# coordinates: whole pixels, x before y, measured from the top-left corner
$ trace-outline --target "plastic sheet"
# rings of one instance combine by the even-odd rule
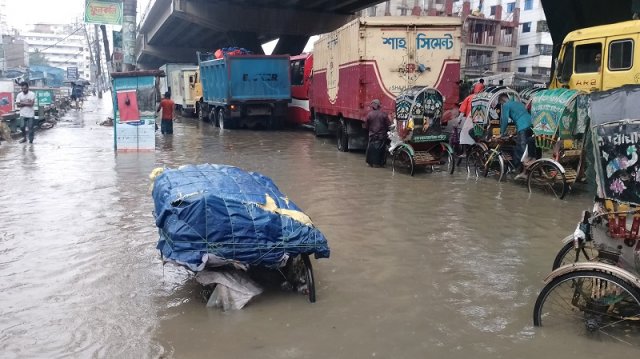
[[[157,247],[165,258],[185,266],[194,271],[200,271],[205,268],[210,254],[223,259],[237,261],[244,264],[271,267],[281,267],[288,258],[304,253],[315,254],[316,258],[329,258],[330,252],[326,239],[305,214],[278,189],[271,179],[258,173],[252,173],[230,166],[206,164],[166,170],[155,179],[152,194],[155,206],[156,224],[159,229],[160,237]]]

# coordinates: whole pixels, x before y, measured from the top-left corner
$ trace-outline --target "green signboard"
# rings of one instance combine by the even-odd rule
[[[123,19],[123,5],[122,1],[91,0],[86,0],[85,13],[85,23],[116,25],[122,25]]]
[[[574,90],[562,89],[555,89],[551,90],[546,90],[539,92],[534,96],[532,108],[532,120],[533,130],[536,135],[554,136],[558,131],[561,139],[570,138],[575,128],[576,122],[575,99],[579,92]]]
[[[35,90],[35,92],[37,100],[37,105],[40,106],[44,106],[53,104],[53,94],[52,90]]]

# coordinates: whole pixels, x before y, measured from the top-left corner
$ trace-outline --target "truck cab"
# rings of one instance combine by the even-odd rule
[[[612,24],[592,27],[573,31],[566,36],[559,54],[554,75],[549,88],[565,88],[581,90],[588,92],[612,89],[627,84],[640,84],[640,57],[636,46],[640,40],[640,19]]]

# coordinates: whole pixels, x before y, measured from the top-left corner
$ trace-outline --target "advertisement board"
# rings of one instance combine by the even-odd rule
[[[123,5],[122,1],[94,0],[86,0],[85,7],[85,23],[101,24],[108,25],[122,25],[123,19]]]
[[[138,76],[118,77],[113,79],[114,126],[114,146],[117,151],[150,151],[155,150],[156,92],[155,86],[156,80],[155,76],[145,75]]]

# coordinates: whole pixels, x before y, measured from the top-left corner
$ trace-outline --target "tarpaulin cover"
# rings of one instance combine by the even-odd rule
[[[252,265],[272,267],[278,266],[289,257],[304,253],[315,254],[317,258],[329,258],[330,252],[326,239],[320,231],[316,229],[305,214],[280,191],[271,179],[258,173],[248,172],[232,166],[205,164],[185,166],[177,169],[168,169],[155,179],[152,195],[154,200],[156,221],[161,236],[157,246],[165,258],[184,265],[195,271],[204,270],[207,254]]]

